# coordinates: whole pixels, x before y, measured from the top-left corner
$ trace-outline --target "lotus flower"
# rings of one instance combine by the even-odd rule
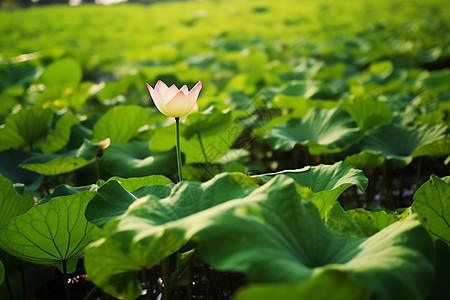
[[[154,102],[159,111],[165,115],[171,117],[179,118],[198,110],[197,98],[202,87],[202,82],[200,81],[189,91],[186,85],[183,85],[180,90],[174,85],[169,87],[163,82],[160,79],[156,84],[154,89],[147,83],[147,87]]]

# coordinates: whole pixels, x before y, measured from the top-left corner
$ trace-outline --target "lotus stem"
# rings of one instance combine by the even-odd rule
[[[65,285],[66,298],[67,300],[71,300],[70,289],[69,291],[68,280],[67,267],[67,263],[65,259],[62,260],[63,271],[64,287]]]
[[[200,146],[205,162],[206,167],[207,169],[207,173],[211,172],[211,164],[208,159],[204,146],[201,136],[200,132],[197,132],[197,136],[199,141]],[[219,171],[221,171],[220,168],[220,163],[219,166]]]
[[[163,280],[163,285],[164,283],[162,295],[162,300],[171,300],[173,289],[173,284],[170,279],[171,273],[171,256],[168,256],[161,261],[162,274]]]
[[[183,179],[182,172],[181,153],[180,147],[179,128],[179,118],[177,117],[175,118],[176,124],[176,146],[177,160],[177,164],[179,181],[180,183]]]

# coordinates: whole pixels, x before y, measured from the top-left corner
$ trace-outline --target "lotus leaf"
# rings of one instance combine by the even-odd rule
[[[152,195],[159,198],[166,198],[170,193],[171,189],[167,186],[158,184],[158,179],[156,179],[152,185],[151,179],[146,181],[150,186],[142,186],[131,191],[126,189],[118,182],[114,180],[110,180],[100,187],[95,197],[91,200],[86,209],[85,215],[87,220],[101,227],[108,221],[123,214],[127,210],[130,205],[143,195]]]
[[[26,212],[34,206],[34,200],[32,195],[28,193],[21,195],[16,194],[14,190],[13,184],[7,179],[0,174],[0,230],[5,227],[8,222],[15,217]]]
[[[50,109],[43,109],[37,106],[20,109],[18,113],[8,115],[5,121],[5,126],[0,129],[1,150],[6,150],[12,148],[18,149],[23,146],[28,146],[32,148],[34,143],[38,141],[43,136],[50,126],[54,115]]]
[[[78,61],[72,58],[64,58],[54,62],[49,65],[41,75],[40,79],[46,86],[51,87],[56,87],[60,88],[71,87],[75,86],[79,84],[82,78],[82,70],[80,65]]]
[[[242,124],[235,123],[230,113],[220,113],[213,110],[212,113],[217,114],[218,118],[225,121],[231,118],[230,122],[218,123],[210,121],[206,122],[201,120],[205,119],[201,114],[194,116],[193,121],[180,124],[180,138],[181,150],[185,155],[187,164],[199,162],[200,163],[213,163],[225,155],[241,134],[243,130]],[[175,147],[175,124],[158,129],[154,134],[150,142],[150,149],[157,152],[170,150]],[[202,126],[200,135],[196,134],[197,130],[200,130],[199,126]],[[184,137],[187,129],[186,136],[191,138],[189,140]],[[203,134],[204,130],[207,134]],[[185,126],[191,124],[187,127]]]
[[[359,131],[354,121],[348,113],[338,109],[311,109],[305,117],[297,119],[291,119],[284,125],[280,125],[276,126],[266,134],[265,138],[268,144],[274,149],[280,149],[286,151],[292,150],[297,143],[308,147],[311,154],[316,155],[340,152],[357,142],[359,138]]]
[[[36,145],[41,149],[44,154],[52,153],[62,149],[69,141],[70,137],[71,131],[72,126],[80,123],[80,121],[74,114],[69,111],[64,114],[57,122],[55,127],[53,131],[52,131],[47,135],[46,140],[41,141]]]
[[[379,126],[384,125],[390,124],[393,118],[393,114],[392,110],[389,105],[383,102],[371,99],[360,98],[344,101],[340,108],[348,112],[356,122],[362,133],[364,133],[367,131]]]
[[[436,151],[434,147],[429,147],[429,144],[435,143],[439,143],[446,138],[446,133],[447,127],[443,125],[429,126],[431,125],[425,125],[418,127],[403,126],[398,124],[390,124],[378,128],[366,134],[359,144],[362,150],[377,152],[381,152],[388,160],[391,160],[401,167],[408,165],[414,157],[421,155],[428,155],[433,153],[438,155],[442,155],[438,148]]]
[[[375,211],[377,212],[368,211],[362,208],[356,208],[358,209],[349,210],[345,212],[358,224],[365,236],[371,236],[377,232],[390,225],[398,221],[400,217],[394,214],[383,211]]]
[[[253,284],[239,291],[232,299],[235,300],[252,300],[256,299],[263,300],[281,299],[286,300],[296,300],[300,299],[319,300],[329,300],[331,294],[334,300],[360,300],[369,299],[372,293],[370,288],[359,282],[346,273],[341,271],[328,269],[320,272],[309,280],[297,284],[291,283],[265,284]]]
[[[176,173],[175,151],[155,152],[149,152],[149,141],[133,141],[125,144],[114,144],[105,149],[104,153],[100,160],[100,164],[102,171],[104,177],[116,176],[127,177],[132,177],[145,176],[153,174],[163,175],[169,177]]]
[[[449,185],[450,177],[446,177],[442,179],[434,175],[431,175],[430,179],[421,186],[415,193],[413,198],[414,200],[411,207],[412,211],[420,216],[425,227],[427,228],[431,235],[438,237],[450,245],[450,183]]]
[[[303,197],[307,198],[313,201],[319,209],[321,216],[325,218],[329,210],[341,194],[350,186],[355,185],[362,191],[366,189],[368,184],[368,180],[362,171],[351,168],[342,162],[338,162],[332,165],[321,165],[294,170],[288,170],[260,175],[262,178],[267,180],[277,175],[282,174],[292,178],[301,185],[308,188],[307,190],[300,191]],[[312,191],[314,195],[309,195],[308,191]]]
[[[123,216],[106,224],[102,232],[104,237],[87,248],[85,261],[88,274],[95,283],[114,296],[129,298],[137,297],[140,292],[139,286],[131,274],[142,268],[151,267],[189,241],[197,243],[198,257],[219,270],[244,272],[251,283],[297,283],[310,279],[316,274],[325,270],[337,270],[342,271],[373,290],[376,299],[423,299],[427,294],[433,272],[433,246],[427,232],[413,216],[396,223],[367,238],[347,238],[335,235],[327,228],[313,203],[302,199],[297,192],[295,182],[286,176],[278,176],[259,188],[241,175],[222,174],[203,184],[184,182],[176,186],[170,197],[161,200],[151,196],[138,199]],[[110,257],[121,257],[122,268],[112,267]]]
[[[22,162],[21,166],[26,169],[44,175],[57,175],[67,173],[81,168],[95,161],[96,156],[98,152],[98,145],[93,143],[89,140],[85,140],[82,146],[77,150],[73,150],[69,152],[61,154],[49,154],[33,153],[30,158],[27,159]]]
[[[110,138],[112,144],[121,144],[126,143],[131,139],[139,134],[139,130],[145,125],[147,124],[150,113],[150,109],[132,105],[126,106],[117,106],[112,108],[99,119],[94,126],[94,136],[93,140],[99,141]]]
[[[30,153],[21,150],[9,149],[11,150],[1,151],[0,154],[0,173],[9,179],[14,183],[20,183],[24,184],[25,191],[30,192],[36,191],[40,187],[43,180],[44,176],[28,170],[24,169],[18,166],[25,160],[30,157]]]
[[[9,222],[0,232],[0,248],[10,254],[28,262],[49,266],[56,266],[62,271],[67,265],[67,272],[71,273],[75,271],[76,265],[78,260],[83,254],[84,247],[91,242],[91,231],[94,226],[87,221],[84,216],[84,212],[88,203],[95,195],[94,191],[82,192],[72,195],[53,198],[47,203],[35,206],[25,214],[18,216]]]

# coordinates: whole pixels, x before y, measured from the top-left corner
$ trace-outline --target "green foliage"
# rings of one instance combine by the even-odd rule
[[[149,141],[134,141],[124,144],[118,144],[112,145],[105,150],[103,155],[100,160],[100,164],[104,177],[115,176],[128,177],[145,176],[151,174],[157,174],[169,177],[176,173],[175,151],[155,152],[151,152],[149,149]]]
[[[83,249],[91,240],[91,232],[93,225],[88,223],[84,216],[84,212],[87,204],[96,193],[92,191],[90,192],[83,192],[67,196],[56,197],[52,199],[47,203],[35,206],[25,214],[18,216],[9,222],[6,226],[0,233],[0,248],[8,253],[25,261],[48,266],[57,266],[62,272],[64,268],[63,265],[67,263],[67,272],[71,273],[75,271],[77,261],[83,254]]]
[[[45,85],[49,87],[54,87],[64,89],[68,87],[76,86],[81,82],[82,76],[82,70],[80,65],[78,61],[72,58],[63,58],[65,59],[58,60],[48,66],[40,77],[40,81]]]
[[[449,23],[447,15],[450,3],[442,0],[384,1],[268,1],[159,1],[146,6],[124,4],[108,6],[82,5],[78,7],[50,6],[20,10],[0,10],[0,248],[25,262],[18,263],[2,254],[0,266],[0,285],[5,273],[12,282],[30,281],[14,269],[38,262],[49,275],[66,264],[71,272],[87,246],[86,267],[90,280],[110,295],[130,299],[141,296],[141,289],[153,290],[153,276],[159,277],[160,268],[173,273],[161,275],[165,285],[188,286],[192,278],[194,296],[203,297],[216,287],[211,270],[238,272],[246,279],[234,299],[321,299],[333,297],[339,299],[448,299],[449,272],[448,179],[447,169],[450,158],[449,103]],[[198,101],[199,111],[180,119],[182,162],[185,181],[176,184],[175,122],[155,109],[144,84],[158,81],[191,87],[201,79],[204,85]],[[25,285],[11,284],[13,298],[39,297],[33,291],[43,287],[45,278]],[[0,299],[8,292],[4,284],[0,289]],[[222,296],[234,291],[214,291]]]
[[[358,141],[359,135],[359,131],[353,119],[344,111],[337,109],[328,110],[312,109],[304,118],[298,119],[291,119],[284,125],[275,126],[272,130],[267,133],[266,138],[268,144],[274,149],[279,149],[287,151],[291,150],[297,144],[299,144],[307,146],[311,154],[319,154],[340,152]]]
[[[27,159],[22,162],[22,167],[40,174],[47,175],[57,175],[67,173],[81,168],[95,161],[98,150],[98,145],[93,143],[89,140],[85,140],[82,146],[78,150],[74,150],[67,153],[59,154],[49,154],[33,153],[30,158]]]
[[[238,292],[232,300],[251,300],[258,299],[262,300],[279,299],[291,300],[306,298],[313,300],[324,300],[329,299],[332,293],[334,299],[350,300],[352,299],[357,300],[370,299],[371,291],[367,286],[357,281],[349,275],[343,272],[336,270],[324,270],[319,273],[307,281],[296,284],[274,284],[258,285],[254,284]]]
[[[428,230],[432,236],[436,236],[450,245],[450,177],[440,178],[434,175],[432,175],[429,180],[418,189],[414,195],[414,201],[411,207],[412,212],[416,213],[421,217],[421,221]]]
[[[150,109],[137,106],[118,106],[111,109],[97,121],[93,129],[94,135],[93,139],[96,141],[100,141],[110,137],[111,143],[118,144],[126,143],[131,139],[139,134],[139,129],[147,124],[148,118],[150,113]]]
[[[431,147],[428,144],[437,143],[441,143],[446,137],[447,126],[439,125],[434,126],[424,125],[420,127],[415,127],[403,126],[395,124],[380,127],[368,133],[360,142],[360,146],[364,151],[381,152],[385,156],[387,160],[391,160],[398,165],[403,167],[409,164],[414,157],[421,155],[442,155],[439,148]],[[449,149],[444,148],[444,151]]]
[[[0,213],[0,230],[4,228],[9,221],[15,217],[24,213],[34,206],[34,200],[31,194],[25,193],[22,195],[18,195],[15,191],[12,183],[8,179],[4,177],[0,174]]]
[[[63,114],[56,124],[54,130],[50,132],[47,136],[45,141],[43,140],[39,142],[37,146],[41,149],[43,153],[52,153],[60,150],[69,142],[71,130],[72,126],[80,123],[80,121],[74,114],[69,111]]]
[[[87,247],[85,260],[88,274],[94,282],[115,296],[129,298],[135,297],[141,293],[137,283],[129,273],[144,267],[151,267],[192,239],[198,246],[198,257],[219,269],[243,272],[251,282],[278,282],[293,283],[308,279],[321,270],[341,270],[373,289],[378,299],[421,299],[427,292],[428,279],[433,270],[432,242],[419,222],[411,217],[386,229],[367,239],[343,238],[333,234],[324,224],[316,207],[310,202],[302,199],[298,194],[293,180],[281,175],[259,188],[251,181],[243,176],[224,174],[204,184],[183,183],[177,186],[170,197],[163,199],[147,196],[137,201],[124,215],[106,224],[102,232],[103,238]],[[111,256],[123,263],[119,270],[111,266]]]
[[[12,148],[17,149],[24,146],[33,147],[33,144],[38,141],[50,127],[53,117],[52,111],[48,109],[43,109],[39,107],[28,107],[30,108],[25,108],[14,114],[10,114],[6,119],[4,128],[0,128],[0,132],[1,150],[4,150]]]

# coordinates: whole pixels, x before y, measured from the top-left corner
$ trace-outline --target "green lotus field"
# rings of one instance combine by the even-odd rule
[[[190,0],[108,5],[48,5],[0,10],[0,299],[85,300],[91,299],[234,300],[321,299],[346,300],[450,300],[450,51],[450,1],[438,0],[347,0],[337,1],[277,0]]]

